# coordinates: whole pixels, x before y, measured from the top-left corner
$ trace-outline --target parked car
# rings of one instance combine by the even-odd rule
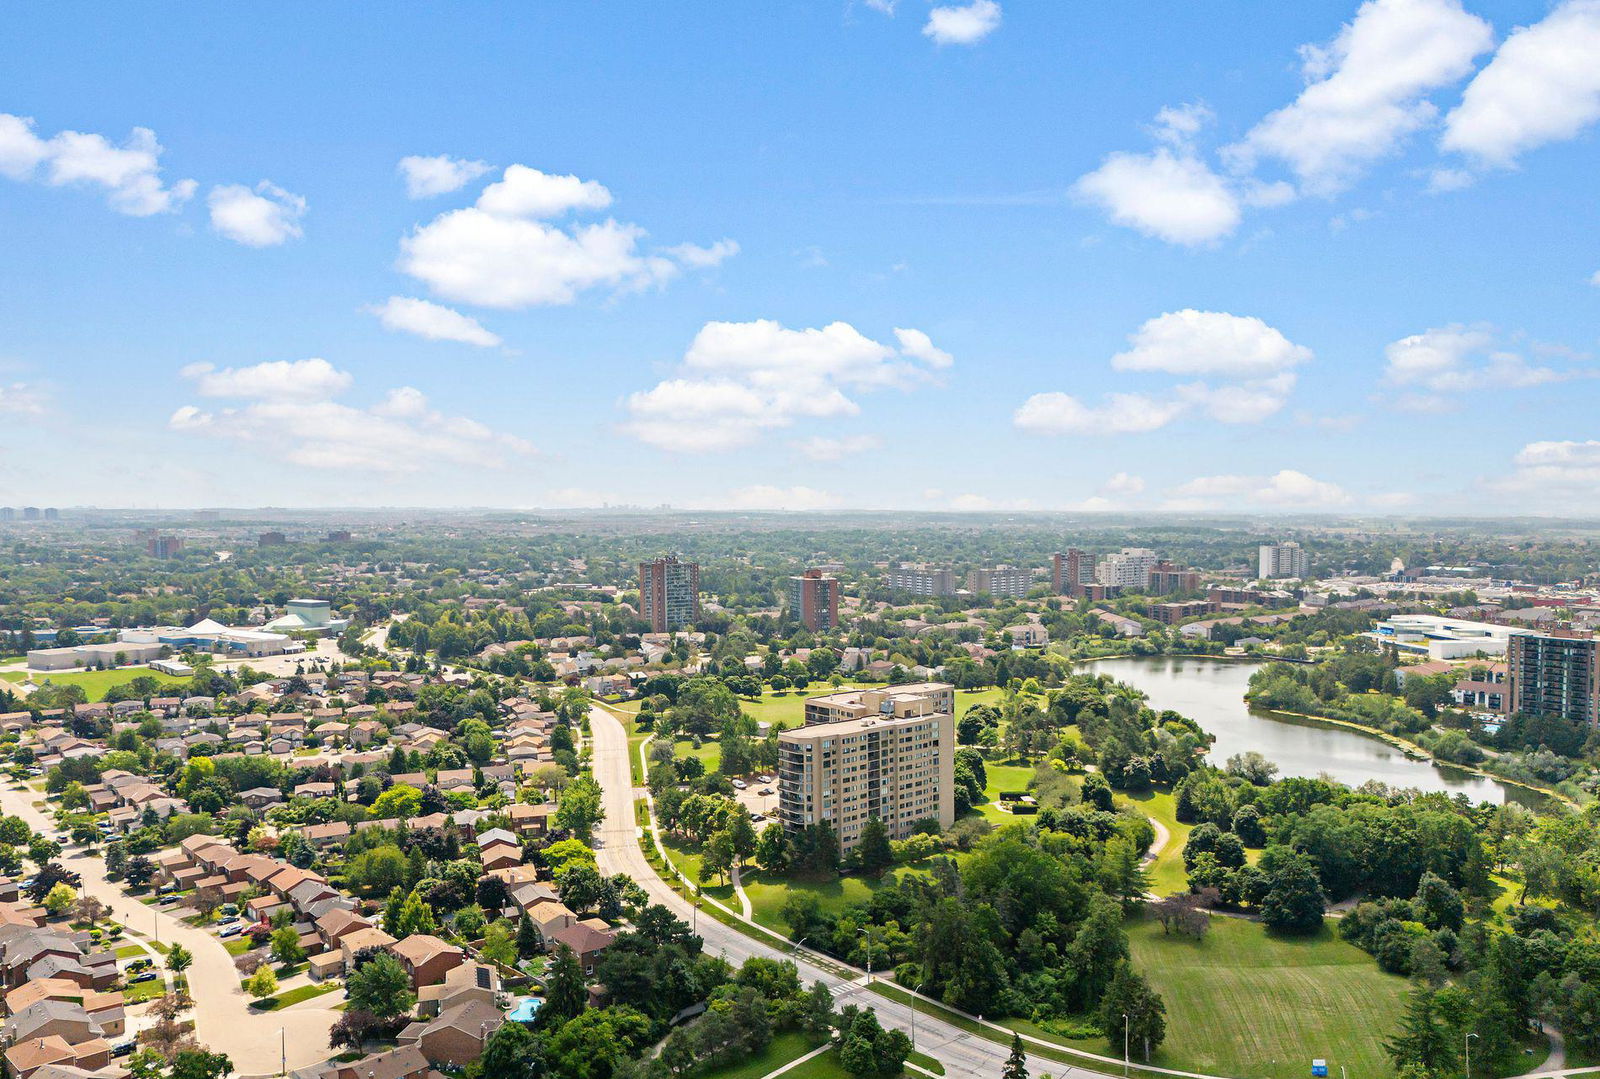
[[[158,976],[157,972],[153,970],[149,970],[138,974],[128,979],[129,984],[135,984],[148,982],[156,980]]]
[[[111,1046],[111,1056],[118,1057],[129,1055],[134,1052],[136,1045],[135,1041],[130,1040],[117,1043]]]
[[[241,919],[236,915],[231,915],[219,919],[218,925],[226,926],[240,922]]]
[[[179,898],[176,894],[169,894],[161,897],[158,901],[158,905],[166,906],[168,905],[175,904]]]
[[[154,962],[148,957],[134,959],[128,963],[127,970],[133,972],[144,970],[152,966]]]
[[[238,935],[242,931],[243,927],[240,923],[224,927],[219,934],[219,937],[226,938]]]
[[[774,794],[774,790],[770,786],[759,790],[759,794],[763,796],[770,796]]]
[[[732,780],[732,784],[736,789],[741,790],[747,789],[748,785],[745,781],[738,779]]]

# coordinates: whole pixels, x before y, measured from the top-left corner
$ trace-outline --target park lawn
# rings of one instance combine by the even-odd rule
[[[867,901],[876,890],[900,880],[905,874],[922,871],[923,864],[898,867],[876,879],[855,875],[848,875],[825,881],[812,881],[780,877],[769,879],[764,872],[753,867],[744,871],[741,878],[751,903],[753,921],[788,936],[792,930],[780,913],[790,893],[803,891],[817,896],[822,911],[836,915],[852,904]]]
[[[1312,1058],[1326,1058],[1334,1075],[1342,1065],[1352,1077],[1388,1077],[1395,1071],[1382,1045],[1395,1029],[1408,985],[1404,978],[1383,973],[1368,954],[1338,939],[1330,926],[1309,940],[1272,936],[1257,922],[1215,916],[1203,940],[1166,936],[1153,918],[1128,924],[1132,961],[1165,1000],[1168,1038],[1153,1060],[1157,1065],[1224,1075],[1247,1075],[1269,1079],[1304,1079]]]
[[[723,1067],[691,1072],[692,1079],[759,1079],[781,1066],[806,1054],[826,1040],[822,1037],[796,1031],[777,1034],[761,1051]]]
[[[999,800],[1000,792],[1026,791],[1036,771],[1033,763],[1014,764],[995,762],[985,762],[986,783],[984,804],[975,808],[976,812],[989,822],[998,826],[1010,823],[1020,819],[995,804]]]
[[[696,884],[700,883],[700,870],[703,859],[699,849],[679,842],[663,831],[662,841],[670,859],[674,866]],[[701,888],[703,894],[733,906],[737,908],[737,900],[734,895],[731,883],[716,884],[708,883]]]
[[[1170,836],[1168,843],[1159,851],[1156,858],[1146,866],[1151,890],[1157,894],[1168,895],[1187,890],[1188,884],[1182,857],[1182,852],[1193,826],[1178,821],[1175,816],[1175,801],[1170,791],[1153,790],[1138,794],[1118,796],[1118,804],[1130,804],[1141,813],[1165,826]]]
[[[704,764],[707,773],[714,773],[720,764],[721,754],[719,742],[713,738],[702,739],[702,743],[698,748],[694,746],[692,738],[677,738],[674,743],[674,753],[676,758],[681,759],[696,757]]]
[[[838,1052],[836,1048],[823,1053],[784,1073],[788,1079],[852,1079],[850,1073],[845,1070],[839,1061]]]
[[[161,685],[187,684],[190,679],[166,674],[143,667],[131,667],[105,671],[89,671],[73,673],[36,674],[35,682],[41,685],[48,683],[58,686],[77,685],[82,687],[88,699],[92,702],[101,701],[111,687],[124,684],[137,677],[152,677]],[[0,673],[0,677],[12,682],[20,682],[27,679],[29,673],[13,671]]]

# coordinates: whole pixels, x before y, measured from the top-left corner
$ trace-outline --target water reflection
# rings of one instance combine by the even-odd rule
[[[1535,801],[1539,796],[1461,770],[1413,759],[1382,741],[1345,729],[1250,710],[1242,699],[1250,677],[1260,663],[1170,657],[1110,658],[1084,666],[1090,672],[1109,675],[1147,693],[1152,707],[1177,711],[1196,720],[1216,738],[1209,760],[1220,766],[1231,754],[1257,750],[1280,767],[1280,776],[1329,776],[1354,787],[1373,779],[1393,786],[1464,794],[1475,801]]]

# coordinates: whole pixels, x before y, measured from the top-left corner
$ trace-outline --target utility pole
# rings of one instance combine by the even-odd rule
[[[922,990],[928,982],[924,981],[916,986],[912,993],[910,1002],[911,1022],[911,1047],[914,1052],[916,1045],[917,1023],[917,1000]]]
[[[1468,1032],[1464,1037],[1465,1069],[1465,1076],[1469,1079],[1471,1075],[1470,1056],[1470,1048],[1471,1040],[1478,1037],[1477,1033],[1473,1032]]]
[[[867,972],[867,984],[870,985],[872,981],[872,937],[867,927],[858,927],[858,934],[865,936],[866,940]]]
[[[1125,1029],[1124,1034],[1124,1077],[1127,1079],[1129,1072],[1129,1058],[1130,1060],[1129,1045],[1130,1019],[1128,1013],[1123,1013]]]

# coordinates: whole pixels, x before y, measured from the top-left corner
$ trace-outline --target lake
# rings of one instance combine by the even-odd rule
[[[1396,787],[1464,794],[1475,801],[1503,802],[1508,799],[1531,804],[1540,800],[1537,794],[1450,767],[1412,759],[1379,739],[1342,728],[1251,710],[1243,699],[1250,677],[1261,663],[1172,657],[1108,658],[1083,665],[1085,672],[1109,675],[1144,692],[1155,710],[1169,709],[1194,719],[1216,739],[1208,759],[1219,767],[1232,755],[1254,749],[1281,767],[1280,776],[1314,777],[1325,774],[1352,787],[1373,779]]]

